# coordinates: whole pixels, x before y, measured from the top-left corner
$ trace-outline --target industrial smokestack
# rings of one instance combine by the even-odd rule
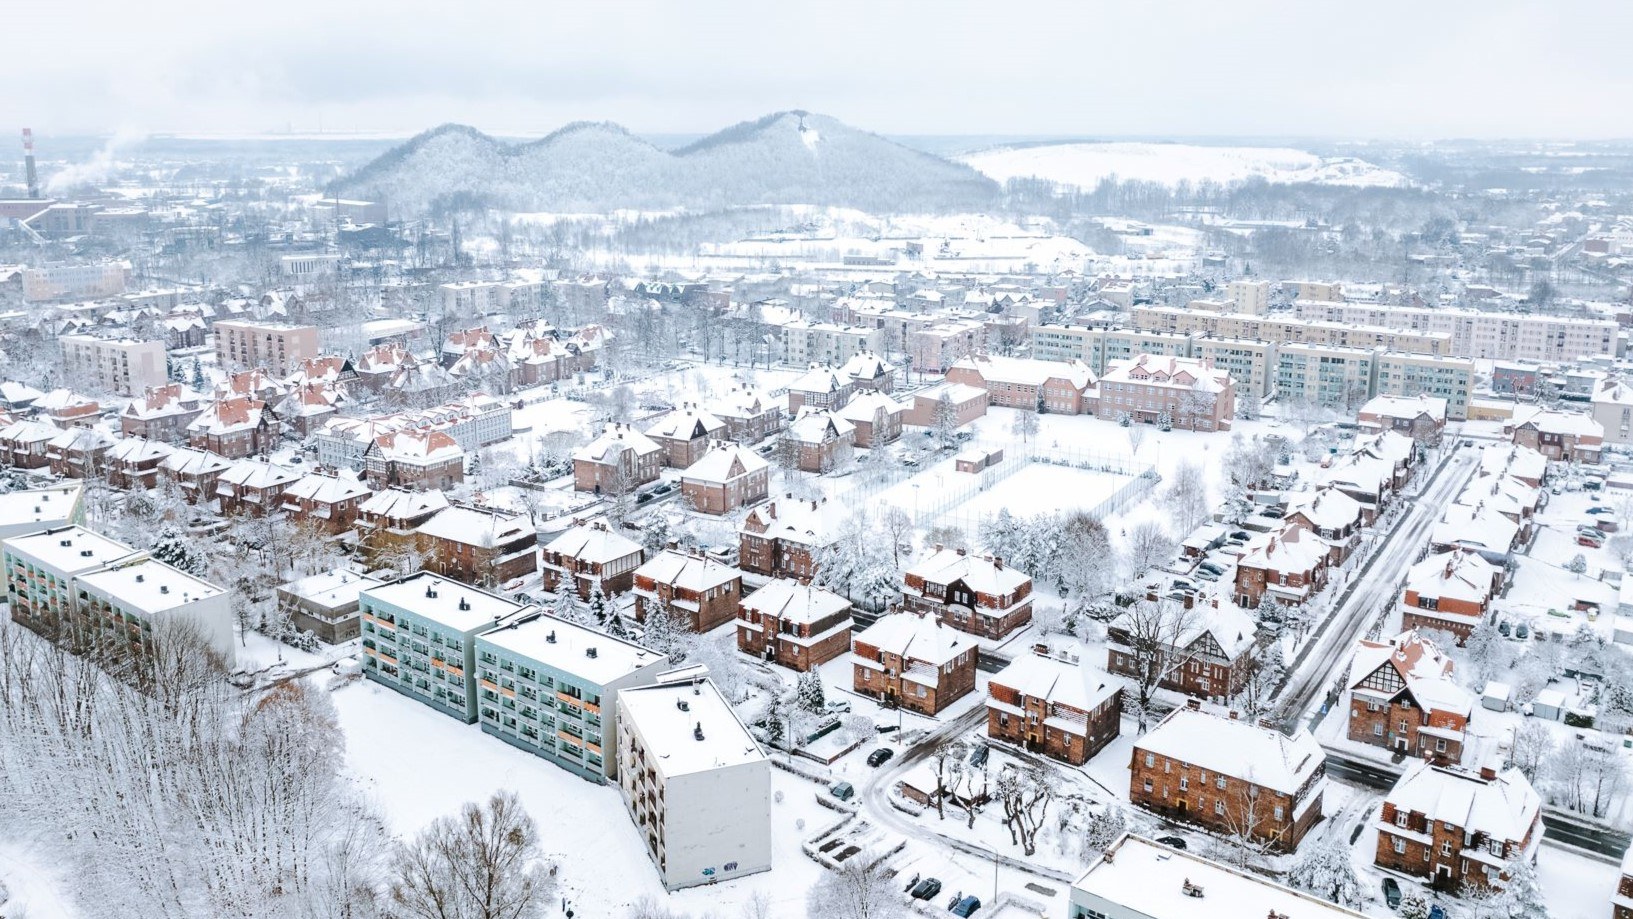
[[[31,128],[24,127],[22,131],[23,145],[25,155],[27,190],[28,197],[33,200],[41,197],[38,179]]]

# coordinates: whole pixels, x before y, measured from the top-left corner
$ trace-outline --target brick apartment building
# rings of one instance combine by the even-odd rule
[[[675,468],[685,469],[701,459],[714,440],[721,437],[727,431],[725,422],[692,404],[688,403],[665,415],[645,430],[644,434],[663,449],[663,464]]]
[[[599,582],[605,597],[627,592],[634,587],[634,572],[643,563],[644,551],[640,544],[610,530],[603,521],[579,523],[560,534],[542,549],[541,560],[544,589],[553,592],[574,591],[582,601],[590,598],[595,583]]]
[[[575,490],[618,496],[658,479],[665,451],[660,445],[632,427],[614,422],[607,425],[604,431],[587,445],[574,453],[573,460]]]
[[[448,433],[438,430],[408,430],[382,434],[363,452],[363,465],[366,477],[371,487],[377,489],[399,486],[420,490],[447,490],[464,481],[465,452]]]
[[[850,601],[828,590],[785,579],[774,579],[742,600],[737,618],[737,646],[742,653],[804,673],[850,650],[853,621]]]
[[[742,572],[698,554],[690,554],[674,549],[667,549],[641,565],[634,573],[635,610],[637,619],[643,622],[655,612],[666,613],[689,631],[701,634],[713,630],[736,617],[742,590]]]
[[[740,443],[757,443],[781,430],[784,424],[784,414],[781,404],[764,393],[754,389],[734,389],[711,403],[710,413],[726,424],[725,437]]]
[[[853,691],[895,706],[933,716],[975,688],[978,646],[971,636],[953,629],[926,613],[899,613],[882,617],[852,639]]]
[[[319,470],[308,474],[290,485],[282,494],[282,510],[293,520],[303,523],[317,531],[332,536],[337,536],[350,531],[358,518],[361,506],[371,496],[371,489],[349,473],[323,471]]]
[[[850,459],[855,441],[855,425],[834,412],[805,409],[788,426],[778,450],[789,451],[794,465],[803,472],[826,473],[842,465]]]
[[[279,428],[266,404],[250,396],[240,395],[218,399],[210,403],[188,426],[188,445],[196,449],[206,450],[231,459],[239,459],[272,452],[279,442]]]
[[[717,441],[714,446],[680,474],[683,497],[689,506],[704,514],[722,515],[765,500],[768,494],[770,464],[760,455],[747,447],[727,441]]]
[[[1330,549],[1315,533],[1296,524],[1284,524],[1280,530],[1255,539],[1248,544],[1248,552],[1239,559],[1234,587],[1236,604],[1245,608],[1257,608],[1266,597],[1290,605],[1303,605],[1325,586],[1331,561]]]
[[[1536,450],[1552,461],[1595,464],[1599,462],[1604,442],[1604,427],[1591,416],[1579,413],[1536,409],[1517,411],[1514,418],[1504,424],[1504,434],[1510,436],[1514,444]]]
[[[848,402],[857,389],[857,383],[830,365],[824,365],[811,368],[788,385],[788,411],[791,416],[796,416],[803,410],[807,408],[817,411],[834,411]]]
[[[1097,403],[1096,377],[1082,361],[1063,362],[981,355],[975,355],[958,360],[946,373],[946,381],[986,389],[991,405],[1035,411],[1041,406],[1051,413],[1064,414],[1093,413]]]
[[[749,512],[739,530],[739,566],[745,571],[770,577],[809,580],[817,570],[816,559],[820,552],[837,541],[849,516],[849,509],[837,504],[830,505],[825,498],[819,501],[797,501],[788,495],[784,498],[762,504]]]
[[[961,548],[949,549],[937,545],[930,554],[907,569],[904,575],[904,609],[909,612],[928,612],[954,628],[990,639],[1001,639],[1032,620],[1032,579],[1022,571],[1005,566],[1001,558],[971,555]]]
[[[1435,629],[1447,631],[1457,636],[1459,644],[1467,639],[1475,627],[1487,617],[1500,570],[1487,561],[1477,552],[1454,550],[1428,556],[1409,569],[1403,593],[1402,629]]]
[[[120,430],[122,435],[177,444],[187,441],[187,427],[204,411],[205,401],[202,396],[178,383],[168,383],[160,386],[147,388],[143,396],[132,400],[120,414]]]
[[[1156,423],[1165,415],[1176,428],[1199,431],[1230,430],[1234,416],[1235,404],[1235,384],[1228,372],[1213,367],[1211,361],[1146,354],[1140,354],[1131,360],[1110,366],[1100,381],[1097,414],[1113,419],[1127,413],[1135,423]]]
[[[1202,712],[1198,700],[1190,699],[1187,707],[1174,710],[1155,728],[1135,741],[1131,758],[1130,802],[1167,819],[1198,824],[1209,831],[1250,839],[1281,853],[1292,852],[1310,829],[1320,820],[1325,786],[1325,754],[1316,739],[1302,728],[1291,738],[1268,726]]]
[[[1468,723],[1475,703],[1473,696],[1451,679],[1454,663],[1430,640],[1413,629],[1385,642],[1360,641],[1349,671],[1348,739],[1417,757],[1455,763],[1462,759]]]
[[[1357,422],[1361,429],[1370,432],[1393,431],[1422,444],[1440,444],[1447,419],[1447,404],[1445,399],[1423,395],[1408,397],[1380,395],[1365,403],[1358,411]]]
[[[420,538],[417,531],[419,527],[449,507],[449,501],[442,491],[415,491],[398,486],[377,491],[360,505],[355,526],[359,534],[359,547],[371,565],[393,564],[401,555],[418,553]],[[410,567],[417,571],[420,565],[416,561]]]
[[[837,414],[854,426],[854,446],[871,449],[891,443],[900,438],[906,406],[882,392],[862,391],[853,396]]]
[[[1425,879],[1435,889],[1451,893],[1492,888],[1507,880],[1513,866],[1522,860],[1534,860],[1542,838],[1541,799],[1517,767],[1500,771],[1487,767],[1476,770],[1412,760],[1393,788],[1386,795],[1379,815],[1375,864],[1382,868]]]
[[[1122,706],[1122,686],[1105,674],[1093,672],[1077,661],[1050,656],[1046,647],[1017,655],[1013,662],[989,679],[987,690],[987,735],[1073,765],[1083,765],[1119,735]]]
[[[1136,679],[1142,676],[1136,651],[1137,635],[1151,637],[1154,630],[1136,625],[1137,617],[1157,616],[1145,622],[1172,622],[1178,627],[1155,629],[1167,634],[1161,658],[1168,664],[1168,672],[1161,677],[1158,686],[1196,698],[1224,702],[1237,694],[1245,684],[1258,648],[1257,625],[1254,618],[1235,605],[1215,597],[1196,603],[1188,612],[1152,610],[1151,604],[1179,605],[1183,602],[1149,597],[1139,602],[1142,608],[1121,614],[1107,626],[1107,669],[1112,673]]]
[[[477,586],[498,586],[537,571],[537,533],[526,514],[514,514],[500,509],[467,505],[453,505],[417,527],[420,549],[425,554],[425,570]]]
[[[108,482],[111,487],[126,490],[145,490],[154,488],[158,483],[162,462],[174,451],[168,444],[132,437],[126,437],[118,440],[104,457]]]
[[[223,515],[242,514],[257,516],[273,515],[282,510],[284,492],[302,477],[292,470],[265,461],[253,460],[242,460],[235,463],[217,478],[215,493]]]

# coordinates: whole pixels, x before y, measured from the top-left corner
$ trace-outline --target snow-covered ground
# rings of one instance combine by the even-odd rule
[[[1208,181],[1228,185],[1258,176],[1274,183],[1320,183],[1341,185],[1401,187],[1410,183],[1406,176],[1359,159],[1344,157],[1324,157],[1290,148],[1211,146],[1127,142],[1073,143],[999,148],[964,155],[959,159],[1001,183],[1013,178],[1036,177],[1092,190],[1103,179],[1152,182],[1173,186],[1184,180],[1193,184]]]
[[[34,849],[23,840],[0,840],[0,917],[26,917],[30,919],[77,919],[81,915],[70,902],[73,883],[59,875],[41,850]]]

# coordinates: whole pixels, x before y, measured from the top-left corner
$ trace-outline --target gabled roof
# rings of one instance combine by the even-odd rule
[[[950,369],[963,369],[976,371],[987,384],[996,382],[1039,388],[1052,379],[1064,380],[1080,391],[1093,387],[1098,381],[1091,369],[1080,360],[1065,362],[982,354],[965,357],[954,363]]]
[[[152,459],[161,459],[170,455],[174,449],[168,444],[161,442],[132,437],[118,439],[110,449],[106,457],[109,462],[138,463]]]
[[[933,616],[914,613],[897,613],[881,617],[871,626],[854,636],[852,645],[865,644],[878,648],[883,653],[896,654],[907,660],[919,661],[939,669],[977,646],[972,637],[941,623]]]
[[[1429,760],[1417,760],[1412,763],[1384,799],[1399,811],[1421,813],[1431,820],[1449,824],[1468,832],[1482,832],[1499,841],[1518,842],[1524,839],[1538,819],[1541,805],[1540,797],[1517,768],[1511,767],[1498,773],[1491,779],[1484,779],[1478,773],[1458,767],[1433,765]]]
[[[860,381],[877,379],[894,372],[895,367],[871,351],[864,351],[855,355],[839,368],[841,374],[852,380]]]
[[[742,577],[742,572],[735,568],[716,562],[711,559],[690,555],[676,550],[665,550],[647,561],[635,571],[636,579],[646,578],[681,589],[699,592],[724,585]]]
[[[545,547],[545,551],[572,557],[591,564],[604,564],[641,552],[641,545],[611,530],[602,524],[576,525],[560,534]]]
[[[261,425],[265,403],[250,396],[239,395],[219,399],[209,404],[202,413],[188,425],[188,431],[217,434],[224,434],[248,429]]]
[[[989,696],[993,686],[1006,687],[1026,696],[1090,713],[1121,690],[1121,684],[1104,672],[1086,664],[1082,659],[1075,663],[1042,654],[1021,653],[1001,671],[989,678]]]
[[[1447,401],[1442,398],[1422,394],[1415,396],[1380,395],[1371,399],[1360,408],[1358,415],[1375,415],[1381,418],[1396,419],[1416,419],[1420,417],[1427,417],[1432,421],[1443,423],[1446,418]]]
[[[360,505],[359,510],[361,514],[399,520],[405,520],[440,511],[449,507],[450,503],[443,491],[414,491],[394,486],[375,493]]]
[[[682,481],[695,481],[713,484],[722,484],[738,478],[768,469],[770,464],[756,452],[738,444],[717,441],[702,457],[682,472]]]
[[[371,494],[370,489],[348,472],[335,473],[313,472],[306,475],[291,485],[285,492],[285,496],[322,503],[336,503]]]
[[[820,548],[831,544],[839,538],[850,518],[851,510],[841,504],[825,501],[797,501],[789,497],[760,504],[750,511],[740,529],[741,533],[772,540],[783,540],[814,548]]]
[[[770,581],[741,601],[740,606],[745,611],[756,611],[786,622],[809,624],[831,615],[848,610],[852,605],[847,599],[823,588],[784,578],[778,578]]]
[[[840,415],[829,411],[819,411],[803,408],[798,415],[788,426],[787,435],[793,441],[810,444],[820,443],[832,437],[841,438],[849,434],[854,434],[855,425]]]
[[[1481,504],[1473,506],[1454,504],[1447,507],[1440,520],[1431,531],[1431,543],[1438,545],[1462,545],[1502,553],[1511,551],[1519,534],[1519,526],[1494,509]]]
[[[179,383],[172,382],[158,387],[147,387],[144,396],[133,400],[127,404],[122,414],[126,417],[144,420],[183,414],[200,410],[203,396]]]
[[[1289,795],[1296,793],[1326,760],[1319,743],[1302,727],[1292,737],[1248,721],[1232,719],[1183,707],[1175,710],[1154,729],[1134,741],[1134,750],[1153,753]]]
[[[263,489],[289,485],[301,478],[300,474],[269,462],[250,460],[242,460],[234,464],[221,475],[219,482],[226,484],[231,484],[246,488]]]
[[[947,585],[960,580],[971,590],[977,593],[998,596],[1009,594],[1030,583],[1032,579],[1026,573],[988,557],[979,556],[949,548],[939,548],[912,565],[906,570],[906,575],[921,577],[928,583]]]
[[[1490,598],[1497,569],[1475,552],[1449,551],[1428,556],[1410,568],[1405,583],[1406,590],[1416,592],[1420,597],[1459,600],[1477,603],[1483,603]]]
[[[430,537],[482,548],[494,548],[517,539],[532,535],[536,532],[526,514],[515,514],[497,509],[455,504],[419,526],[417,532]]]
[[[907,410],[907,406],[884,393],[872,390],[860,390],[837,413],[841,418],[854,423],[873,423],[881,410],[886,416],[903,414]]]
[[[1142,353],[1131,360],[1114,362],[1101,379],[1102,382],[1134,383],[1189,389],[1209,393],[1221,393],[1232,381],[1227,371],[1212,366],[1210,361]]]
[[[644,434],[630,426],[609,422],[601,434],[574,453],[574,459],[603,464],[615,463],[625,450],[633,450],[640,456],[661,452],[662,448]]]
[[[1240,558],[1237,566],[1289,572],[1308,572],[1322,566],[1327,558],[1328,548],[1313,534],[1296,525],[1287,524],[1275,532],[1255,537],[1248,545],[1248,552]]]
[[[1339,529],[1358,523],[1362,513],[1362,505],[1353,498],[1330,486],[1325,486],[1314,490],[1294,493],[1287,496],[1284,519],[1289,519],[1300,514],[1318,528]]]
[[[162,463],[162,467],[174,474],[195,476],[221,473],[232,466],[232,462],[221,456],[209,451],[190,448],[178,448],[169,453]]]
[[[687,405],[669,412],[644,431],[647,437],[689,441],[699,437],[713,436],[725,429],[725,423],[713,414],[692,405]]]
[[[852,380],[829,365],[822,365],[813,367],[790,383],[788,387],[789,392],[824,394],[837,392],[852,385]]]

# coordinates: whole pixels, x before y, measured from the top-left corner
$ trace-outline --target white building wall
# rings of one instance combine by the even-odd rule
[[[672,777],[665,785],[665,830],[667,865],[663,883],[670,890],[739,877],[771,869],[770,788],[770,763],[764,759],[755,762]]]

